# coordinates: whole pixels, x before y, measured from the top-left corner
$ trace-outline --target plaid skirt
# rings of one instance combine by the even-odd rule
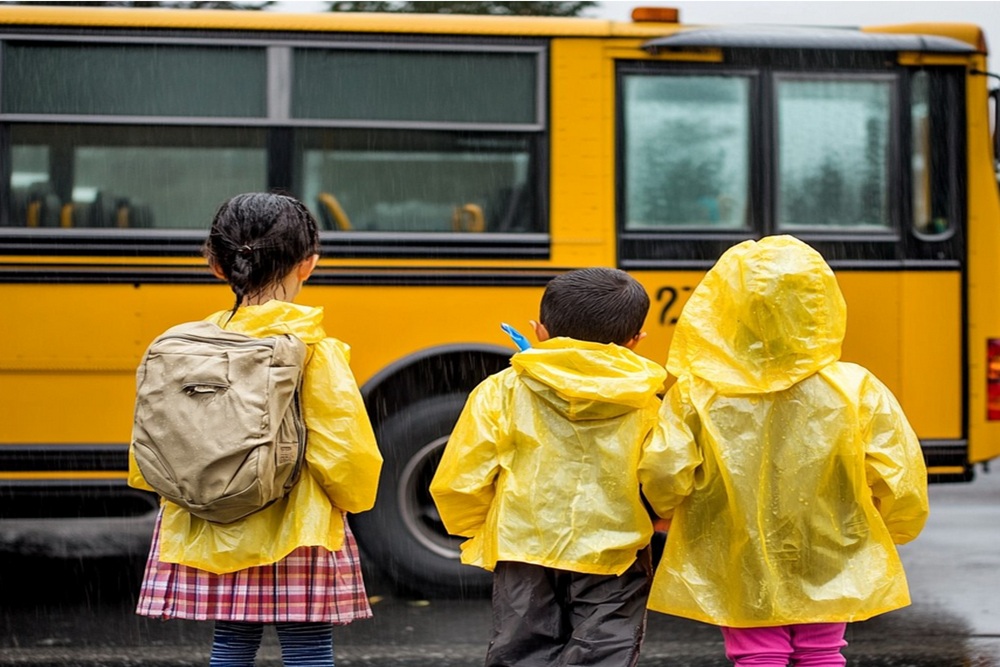
[[[358,549],[345,517],[345,538],[342,550],[331,552],[321,547],[299,547],[278,562],[224,574],[215,574],[192,567],[159,561],[159,545],[160,519],[157,520],[136,610],[137,615],[163,619],[213,620],[264,623],[291,622],[319,622],[341,625],[372,616],[362,577]]]

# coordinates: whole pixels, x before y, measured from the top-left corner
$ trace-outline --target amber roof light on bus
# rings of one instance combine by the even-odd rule
[[[630,15],[633,22],[651,22],[674,23],[679,23],[679,9],[675,8],[659,7],[635,7]]]

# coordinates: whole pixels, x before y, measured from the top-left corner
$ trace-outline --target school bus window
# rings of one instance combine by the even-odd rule
[[[355,119],[370,123],[382,121],[399,121],[435,123],[506,124],[536,124],[539,118],[537,93],[538,57],[535,53],[447,52],[298,49],[294,52],[292,100],[292,117],[306,119]]]
[[[8,213],[11,226],[191,229],[207,229],[211,213],[231,193],[267,188],[267,163],[264,131],[259,129],[74,125],[15,125],[11,127],[12,149],[11,206]]]
[[[124,44],[93,45],[83,44],[48,44],[7,42],[4,48],[2,110],[6,113],[40,114],[214,117],[262,117],[266,115],[266,54],[263,48],[230,48],[187,46],[164,47]]]
[[[962,73],[946,68],[928,68],[915,71],[910,77],[910,116],[911,130],[910,163],[912,182],[912,229],[916,235],[923,238],[948,235],[953,229],[958,213],[955,203],[959,189],[957,164],[963,142],[959,129],[952,120],[956,112],[953,105],[960,105],[964,94],[961,88]]]
[[[624,152],[625,230],[689,227],[728,229],[740,229],[746,226],[750,176],[750,111],[751,79],[745,76],[689,75],[643,75],[624,76],[622,100]]]
[[[889,228],[890,138],[894,79],[812,78],[778,75],[776,81],[778,188],[777,222],[783,228],[819,227],[880,230]]]
[[[37,183],[47,181],[49,177],[49,152],[47,146],[33,145],[12,146],[12,163],[18,167],[12,174],[11,184],[16,188],[26,188]]]
[[[58,225],[59,205],[50,195],[54,196],[49,178],[49,152],[46,146],[13,146],[11,150],[12,162],[14,166],[11,176],[11,198],[9,215],[21,226],[54,226]]]
[[[933,223],[931,211],[930,169],[931,165],[930,144],[929,92],[926,72],[917,72],[911,79],[910,111],[912,132],[911,149],[912,201],[912,222],[915,230],[926,233],[932,231]]]
[[[302,184],[297,189],[327,229],[358,231],[441,232],[476,232],[501,233],[541,231],[541,224],[533,203],[533,141],[529,136],[383,130],[311,130],[298,132],[297,150],[301,157]]]

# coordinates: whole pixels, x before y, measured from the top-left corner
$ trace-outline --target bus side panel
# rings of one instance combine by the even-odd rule
[[[903,338],[900,296],[902,288],[902,278],[900,272],[837,271],[837,277],[847,303],[847,328],[841,360],[861,364],[872,372],[902,401],[904,390],[901,365],[901,349]]]
[[[963,380],[961,275],[957,272],[910,272],[902,273],[901,324],[902,357],[900,369],[904,394],[899,398],[911,423],[921,438],[955,440],[963,439]]]
[[[987,353],[989,340],[1000,338],[1000,305],[998,301],[1000,278],[1000,202],[994,167],[990,123],[987,111],[990,107],[982,75],[971,75],[967,86],[968,132],[968,195],[967,248],[968,368],[967,373],[969,458],[971,462],[985,461],[1000,456],[1000,420],[987,420]],[[985,58],[976,66],[979,71],[987,70]]]
[[[550,218],[552,241],[552,263],[558,267],[615,266],[614,244],[607,241],[614,225],[614,63],[604,55],[604,41],[588,39],[557,40],[551,45],[551,162],[550,173],[551,195]]]
[[[535,338],[528,321],[537,319],[542,287],[489,286],[488,282],[477,286],[310,286],[308,282],[296,302],[325,308],[324,326],[328,335],[338,338],[351,345],[351,366],[360,385],[390,364],[425,349],[455,343],[471,343],[497,345],[515,349],[513,342],[500,328],[501,323],[508,323],[534,343]]]
[[[19,318],[15,326],[0,328],[0,400],[10,417],[0,421],[0,443],[58,443],[123,444],[129,441],[133,407],[135,370],[149,341],[170,326],[231,307],[231,294],[224,285],[6,285],[0,291]],[[488,286],[488,275],[483,286],[336,286],[307,284],[297,302],[325,308],[326,333],[352,345],[352,367],[360,385],[389,364],[423,349],[457,342],[486,343],[515,348],[499,325],[506,321],[533,340],[528,320],[537,320],[542,287]]]
[[[13,325],[0,328],[0,401],[10,417],[0,421],[0,443],[60,443],[123,444],[129,442],[135,389],[135,371],[145,349],[154,337],[173,324],[199,318],[229,305],[228,290],[223,286],[98,284],[55,284],[8,284],[0,288],[0,294],[17,318]]]

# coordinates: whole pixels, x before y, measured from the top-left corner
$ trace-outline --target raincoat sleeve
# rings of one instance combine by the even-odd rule
[[[870,373],[861,395],[860,415],[865,446],[866,475],[868,484],[872,491],[873,500],[895,544],[903,544],[912,540],[920,533],[928,516],[927,473],[919,442],[894,395]]]
[[[364,403],[349,364],[349,349],[346,344],[331,338],[326,338],[313,346],[311,358],[306,366],[303,383],[303,408],[308,434],[305,458],[310,473],[319,481],[334,506],[351,513],[366,511],[374,505],[383,460],[378,448]]]
[[[498,423],[503,410],[502,387],[496,376],[492,376],[479,385],[470,395],[450,437],[430,488],[431,493],[443,522],[450,534],[473,538],[485,523],[495,495],[495,483],[499,472],[498,441],[500,430]]]
[[[696,411],[685,398],[684,383],[678,382],[668,391],[659,411],[659,420],[644,448],[639,467],[639,477],[644,495],[656,514],[665,519],[671,518],[674,510],[694,489],[695,474],[704,459],[696,442],[699,421]]]

